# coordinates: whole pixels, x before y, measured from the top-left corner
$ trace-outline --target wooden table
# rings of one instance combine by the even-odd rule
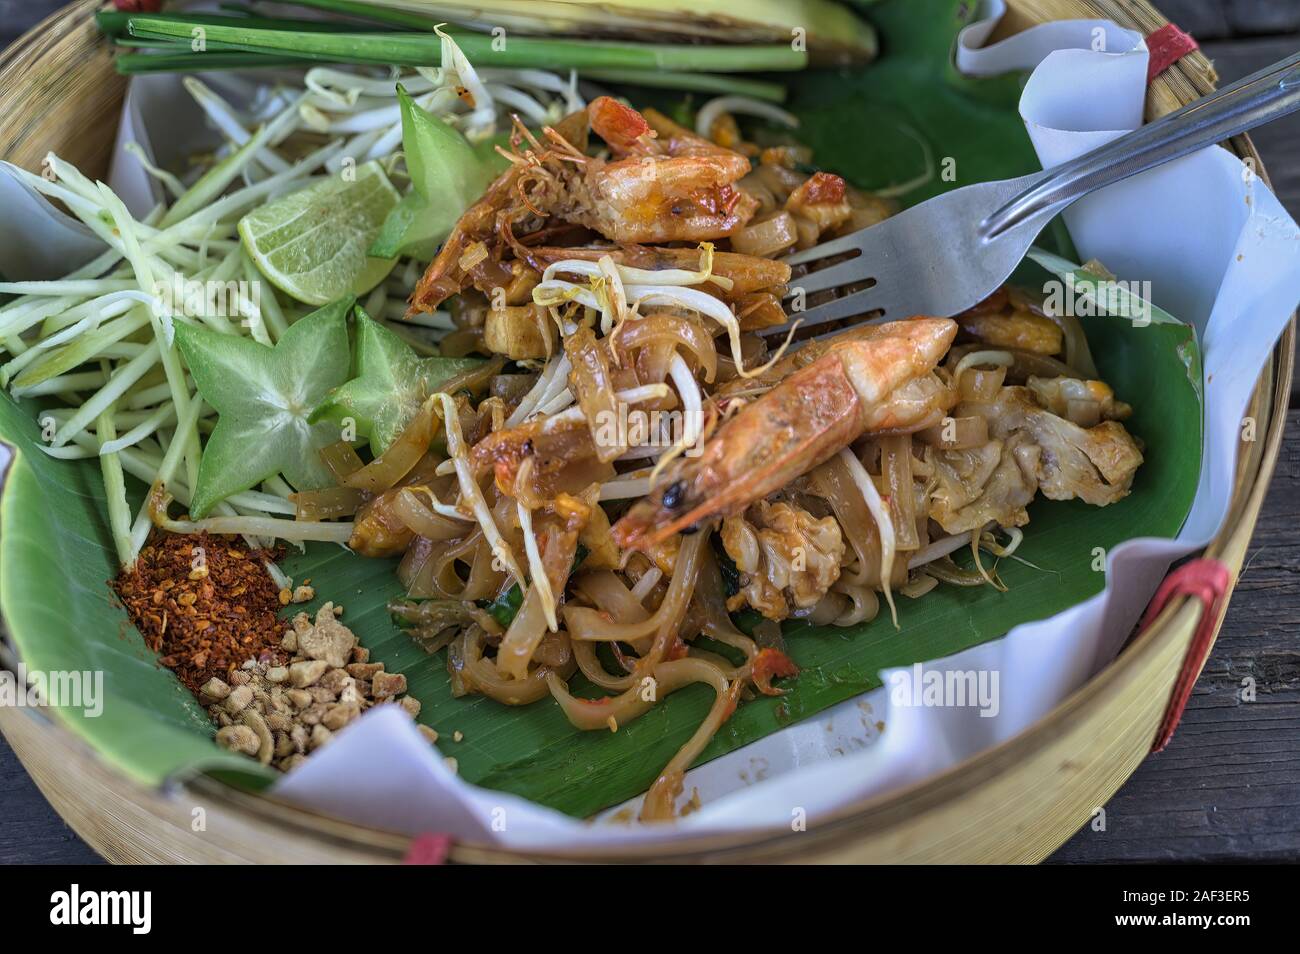
[[[1294,389],[1285,445],[1246,562],[1220,634],[1172,743],[1163,753],[1148,758],[1107,806],[1107,831],[1094,833],[1087,825],[1051,858],[1062,863],[1186,861],[1300,861],[1300,402]],[[1168,17],[1198,38],[1225,82],[1243,76],[1300,49],[1300,4],[1291,0],[1159,0]],[[0,864],[24,862],[73,863],[99,860],[47,804],[0,737],[0,798],[6,822],[0,826]],[[1300,164],[1292,158],[1300,148],[1299,114],[1253,134],[1278,193],[1293,216],[1300,220]],[[61,6],[61,0],[0,0],[0,48],[47,11]],[[1254,685],[1255,702],[1241,701],[1241,691],[1248,682]]]

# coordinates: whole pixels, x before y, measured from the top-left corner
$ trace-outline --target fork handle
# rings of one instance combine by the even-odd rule
[[[979,234],[983,241],[990,241],[1024,222],[1041,217],[1043,224],[1073,202],[1094,191],[1249,130],[1300,108],[1300,53],[1297,53],[1096,149],[1046,171],[1026,189],[980,223]]]

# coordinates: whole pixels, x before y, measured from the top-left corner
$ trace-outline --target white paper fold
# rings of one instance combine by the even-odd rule
[[[1050,619],[1019,626],[1004,638],[925,665],[927,670],[996,672],[1000,683],[998,715],[985,718],[977,707],[936,708],[893,704],[890,691],[894,671],[883,674],[886,686],[691,771],[685,790],[699,789],[702,807],[672,826],[618,825],[630,812],[607,812],[608,823],[586,824],[524,800],[468,785],[457,778],[403,716],[385,707],[372,710],[275,787],[279,797],[362,823],[409,833],[440,830],[462,840],[544,849],[690,837],[704,832],[807,824],[851,800],[919,781],[1026,729],[1115,656],[1171,561],[1204,545],[1215,534],[1228,508],[1241,415],[1264,361],[1300,297],[1300,232],[1264,184],[1244,176],[1241,162],[1215,147],[1097,193],[1066,213],[1071,235],[1082,256],[1100,260],[1120,278],[1151,281],[1154,302],[1200,331],[1205,375],[1205,429],[1201,484],[1189,520],[1175,540],[1137,539],[1114,548],[1107,559],[1107,590]],[[1043,166],[1058,164],[1141,124],[1148,55],[1141,36],[1105,21],[1070,21],[1040,25],[989,47],[982,46],[1005,9],[999,0],[983,5],[982,19],[962,32],[956,50],[957,66],[972,76],[1031,70],[1019,107]],[[196,114],[175,104],[180,85],[173,76],[134,79],[118,146],[131,137],[155,154],[161,141],[175,145],[178,116]],[[158,196],[136,163],[119,150],[112,181],[134,212],[146,211]],[[0,269],[13,262],[18,206],[0,201]],[[51,274],[34,259],[10,273],[31,279]],[[12,191],[0,175],[0,200]],[[455,755],[455,743],[446,742],[442,754]]]
[[[38,193],[11,173],[6,165],[0,165],[0,276],[9,281],[29,280],[50,280],[62,277],[72,269],[91,260],[103,250],[103,243],[82,223],[52,206]]]

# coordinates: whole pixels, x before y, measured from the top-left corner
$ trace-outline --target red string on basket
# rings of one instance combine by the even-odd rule
[[[403,864],[410,865],[440,865],[446,862],[452,843],[450,835],[443,833],[423,833],[412,840],[403,859]]]
[[[1216,560],[1203,558],[1185,564],[1166,577],[1150,603],[1139,625],[1139,632],[1145,631],[1174,596],[1186,596],[1198,599],[1203,603],[1201,616],[1175,682],[1169,703],[1152,746],[1152,752],[1161,752],[1169,742],[1180,719],[1213,641],[1231,583],[1231,573],[1224,564]]]
[[[1200,48],[1195,39],[1172,23],[1168,24],[1152,32],[1146,39],[1149,52],[1149,59],[1147,80],[1148,84],[1157,76],[1187,54]]]

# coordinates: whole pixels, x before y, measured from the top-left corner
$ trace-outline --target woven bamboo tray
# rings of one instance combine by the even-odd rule
[[[1036,862],[1048,856],[1107,802],[1152,748],[1203,611],[1201,602],[1177,595],[1113,663],[1022,735],[911,788],[855,804],[804,832],[705,837],[667,849],[651,846],[601,853],[524,854],[467,845],[452,845],[449,859],[462,862],[635,861],[692,862]],[[243,862],[336,863],[401,861],[411,844],[403,836],[329,819],[204,778],[162,791],[142,788],[115,773],[70,732],[36,709],[0,708],[0,729],[47,798],[82,838],[113,862]],[[126,80],[113,71],[108,45],[99,38],[92,19],[97,0],[78,0],[33,29],[0,55],[0,157],[33,169],[51,149],[89,173],[103,175],[110,154]],[[1279,452],[1291,377],[1295,330],[1294,316],[1258,380],[1248,413],[1256,419],[1258,440],[1241,444],[1233,497],[1224,530],[1202,554],[1227,566],[1235,582]],[[1106,18],[1147,35],[1167,21],[1145,0],[1013,0],[1003,34],[1049,19]],[[1198,52],[1186,56],[1154,81],[1147,100],[1148,119],[1159,116],[1213,89],[1216,77],[1208,61]],[[1258,158],[1247,136],[1229,144],[1240,156]],[[194,808],[206,810],[206,831],[191,831]],[[1226,599],[1213,623],[1216,634]]]

